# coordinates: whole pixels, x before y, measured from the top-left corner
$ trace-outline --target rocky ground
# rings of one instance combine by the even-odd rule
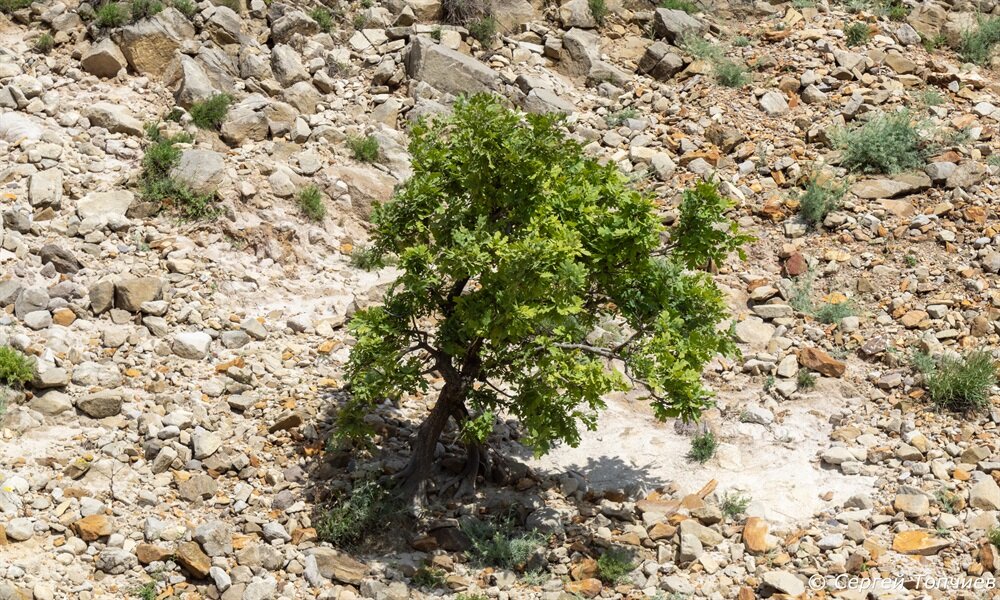
[[[993,592],[944,590],[912,585],[917,576],[991,577],[1000,564],[987,536],[1000,512],[1000,410],[963,415],[934,409],[906,357],[916,348],[932,353],[996,347],[1000,334],[1000,231],[996,222],[998,80],[989,67],[964,64],[950,48],[991,4],[923,2],[898,21],[875,5],[713,3],[688,12],[610,1],[601,24],[586,0],[554,4],[499,2],[495,38],[446,23],[440,0],[381,0],[326,5],[332,28],[305,2],[180,2],[135,23],[101,27],[91,4],[45,0],[0,13],[0,342],[34,356],[38,376],[23,390],[0,390],[0,598],[393,599],[455,596],[509,599],[644,598],[866,597],[867,590],[837,590],[836,575],[910,578],[910,585],[877,592],[876,597],[987,597]],[[326,450],[331,418],[352,339],[343,326],[355,309],[377,301],[395,273],[361,271],[349,258],[366,240],[370,208],[409,175],[406,128],[413,119],[445,111],[457,94],[492,90],[529,111],[559,111],[590,154],[615,163],[658,199],[666,222],[673,218],[681,189],[704,177],[715,177],[743,227],[757,237],[745,260],[719,265],[717,279],[730,297],[742,359],[716,362],[707,376],[719,399],[704,421],[720,442],[714,457],[703,465],[685,458],[694,430],[654,422],[634,397],[615,397],[601,427],[580,445],[537,460],[516,443],[516,427],[499,426],[494,441],[516,457],[514,488],[483,487],[479,498],[461,503],[438,497],[421,518],[364,534],[365,543],[343,552],[318,539],[315,525],[328,501],[371,473],[392,472],[405,460],[406,438],[426,410],[428,398],[408,398],[374,416],[384,451],[351,455]],[[896,176],[848,176],[829,138],[839,126],[907,106],[938,142],[924,166]],[[144,191],[142,160],[151,143],[147,123],[169,136],[188,132],[171,176],[187,189],[213,196],[214,218],[188,221]],[[496,570],[471,560],[462,524],[508,512],[513,506],[521,527],[547,535],[526,566]],[[850,186],[842,205],[812,229],[797,214],[797,189],[819,170]],[[234,101],[217,130],[197,128],[186,109],[221,92]],[[632,570],[616,581],[601,576],[595,559],[611,547],[628,550]],[[302,216],[296,196],[309,185],[319,189],[327,215],[317,223]],[[723,59],[750,66],[748,85],[732,89],[716,80]],[[803,296],[817,305],[850,302],[852,315],[827,324],[802,305]],[[360,160],[350,147],[364,135],[378,141],[375,161]],[[848,47],[846,24],[867,23],[871,37]],[[458,448],[440,447],[443,468],[458,466]],[[743,513],[729,509],[735,493],[751,500]],[[800,371],[816,374],[815,388],[802,384]]]

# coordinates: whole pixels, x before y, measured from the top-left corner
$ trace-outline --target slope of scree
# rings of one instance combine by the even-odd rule
[[[967,3],[664,3],[570,0],[564,3],[401,0],[319,3],[246,0],[107,3],[0,1],[0,343],[33,357],[37,374],[25,388],[0,387],[0,598],[418,599],[428,597],[524,599],[799,597],[845,573],[866,577],[989,576],[998,568],[994,535],[1000,503],[996,389],[983,381],[986,409],[967,412],[937,405],[912,357],[996,350],[1000,326],[1000,236],[996,218],[998,90],[992,47],[996,23]],[[567,130],[600,160],[613,162],[656,199],[666,224],[675,220],[680,191],[707,177],[737,203],[732,216],[756,238],[744,263],[732,257],[713,274],[728,293],[741,359],[716,361],[705,375],[718,400],[698,425],[655,422],[638,396],[613,396],[596,432],[538,459],[518,443],[517,426],[500,423],[490,442],[513,457],[516,486],[481,484],[478,498],[455,502],[432,494],[428,512],[360,531],[361,542],[336,550],[316,532],[332,499],[362,494],[366,479],[405,465],[408,438],[432,397],[406,397],[371,418],[387,432],[377,453],[342,454],[326,446],[351,340],[344,326],[355,309],[378,302],[396,271],[362,271],[350,257],[367,242],[370,210],[408,176],[407,125],[446,110],[459,94],[492,90],[528,112],[565,112]],[[520,551],[491,565],[468,533],[497,526],[499,545]],[[438,462],[443,471],[461,467],[461,449],[449,431]],[[700,460],[687,455],[707,431],[716,443]],[[890,597],[923,597],[927,590],[898,586]]]

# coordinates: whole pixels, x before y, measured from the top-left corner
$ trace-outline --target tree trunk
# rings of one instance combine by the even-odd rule
[[[457,405],[463,402],[461,383],[446,382],[435,405],[420,427],[411,448],[411,457],[407,466],[396,476],[400,478],[398,494],[402,499],[412,500],[429,476],[433,467],[436,445],[449,419],[454,412]]]

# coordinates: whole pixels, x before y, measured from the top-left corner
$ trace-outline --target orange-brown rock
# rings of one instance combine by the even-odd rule
[[[769,535],[769,525],[765,520],[758,517],[748,517],[745,524],[742,535],[742,540],[748,551],[755,554],[762,554],[771,550],[775,545]]]
[[[798,353],[799,364],[806,368],[817,372],[825,376],[832,377],[842,377],[846,370],[846,364],[835,359],[825,352],[817,348],[803,348]]]
[[[176,555],[178,563],[193,575],[200,578],[204,578],[208,576],[209,571],[212,565],[210,557],[203,552],[198,544],[194,542],[183,542],[177,546],[177,550]]]
[[[929,556],[934,555],[950,545],[950,541],[945,539],[936,537],[927,531],[921,530],[907,531],[897,533],[893,541],[892,548],[895,552],[911,555]]]
[[[572,566],[570,573],[571,577],[574,581],[580,581],[588,579],[592,579],[596,577],[598,569],[598,565],[596,560],[591,558],[586,558]]]
[[[568,582],[564,588],[567,593],[572,594],[577,594],[585,598],[593,598],[599,595],[603,587],[601,581],[593,578],[576,581]]]
[[[165,561],[172,555],[172,551],[166,549],[154,544],[144,543],[140,543],[136,548],[136,555],[140,564],[146,565],[158,561]]]
[[[109,536],[113,531],[113,525],[105,515],[95,514],[80,519],[73,523],[73,529],[81,539],[88,542],[95,541],[102,537]]]

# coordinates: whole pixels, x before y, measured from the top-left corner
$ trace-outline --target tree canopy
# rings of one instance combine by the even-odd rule
[[[567,137],[561,117],[521,113],[507,108],[495,96],[478,95],[457,102],[451,115],[415,125],[411,131],[412,178],[373,213],[374,236],[365,258],[374,266],[393,256],[401,273],[380,305],[357,311],[349,326],[356,340],[346,372],[351,396],[338,415],[341,435],[366,436],[366,416],[384,400],[429,390],[429,377],[436,373],[445,383],[413,443],[409,466],[400,474],[402,494],[414,494],[431,472],[434,447],[450,418],[458,424],[469,456],[464,478],[466,490],[489,461],[483,445],[498,415],[516,418],[524,430],[524,441],[540,454],[559,442],[578,444],[582,427],[594,428],[606,394],[639,386],[648,393],[656,417],[694,420],[712,401],[700,377],[704,366],[715,355],[736,353],[730,332],[719,326],[728,316],[722,294],[703,267],[737,250],[749,239],[723,214],[731,207],[712,183],[701,183],[684,193],[676,226],[664,228],[649,197],[635,190],[615,164],[602,165],[585,155],[581,146]]]

